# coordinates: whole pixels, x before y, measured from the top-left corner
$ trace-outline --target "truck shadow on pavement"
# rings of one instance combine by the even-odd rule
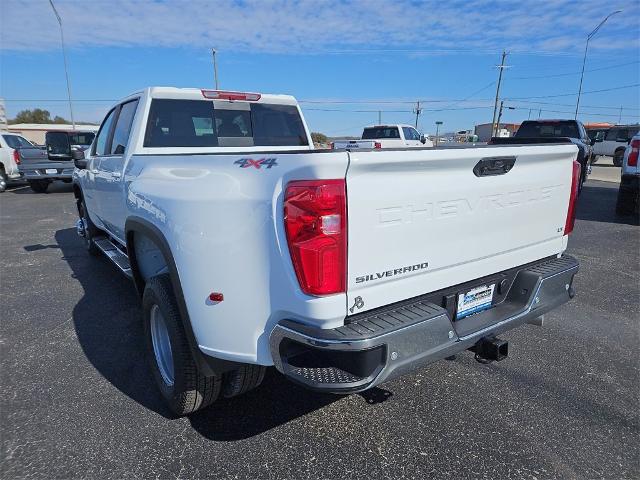
[[[72,272],[72,277],[79,282],[84,290],[84,295],[73,309],[73,320],[77,338],[86,357],[101,375],[121,392],[145,407],[170,420],[175,419],[160,397],[148,367],[144,349],[140,303],[132,283],[117,270],[106,258],[89,256],[73,227],[56,231],[55,240]],[[249,438],[288,422],[340,400],[341,396],[311,392],[288,381],[270,367],[261,386],[249,393],[232,399],[221,399],[211,407],[188,417],[192,427],[203,436],[211,440],[232,441]],[[392,393],[378,387],[359,395],[369,404],[381,403],[391,397]]]
[[[576,215],[577,220],[591,221],[607,223],[613,223],[631,225],[640,225],[640,218],[636,215],[618,215],[615,211],[618,189],[618,184],[611,184],[608,186],[600,182],[596,183],[589,182],[584,185],[581,195],[578,200]]]

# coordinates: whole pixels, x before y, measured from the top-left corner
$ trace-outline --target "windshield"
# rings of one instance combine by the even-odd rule
[[[308,141],[306,131],[297,107],[293,105],[261,104],[240,102],[215,104],[211,101],[199,100],[153,99],[151,106],[144,141],[144,147],[218,147],[281,146],[308,146]]]
[[[88,146],[92,143],[95,137],[95,133],[91,132],[79,132],[75,133],[69,134],[69,140],[71,145],[75,145]]]
[[[576,121],[560,121],[538,122],[529,122],[525,121],[519,128],[515,136],[516,137],[558,137],[581,138]]]
[[[31,147],[35,146],[23,137],[16,135],[3,135],[3,138],[6,142],[10,148],[17,149],[24,147]]]
[[[397,127],[372,127],[368,128],[365,128],[362,135],[362,140],[381,139],[400,139],[399,131]]]

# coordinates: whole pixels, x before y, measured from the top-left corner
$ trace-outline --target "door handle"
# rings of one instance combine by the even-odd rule
[[[119,172],[112,172],[111,174],[112,178],[116,179],[120,179],[122,174]]]

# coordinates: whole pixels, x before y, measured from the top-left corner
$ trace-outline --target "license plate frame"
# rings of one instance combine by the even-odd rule
[[[54,168],[48,168],[46,169],[45,170],[45,174],[57,174],[58,172],[58,170]]]
[[[486,284],[475,287],[467,291],[458,293],[457,299],[456,321],[474,314],[491,308],[495,291],[496,283]]]

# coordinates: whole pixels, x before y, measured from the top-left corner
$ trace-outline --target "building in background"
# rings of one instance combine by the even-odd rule
[[[56,130],[61,131],[69,131],[73,130],[73,126],[69,124],[12,124],[7,127],[9,132],[18,134],[31,141],[39,145],[45,145],[45,135],[47,131],[52,131]],[[76,124],[75,130],[97,132],[100,127],[97,125],[82,125]]]
[[[7,129],[7,119],[6,114],[5,103],[3,98],[0,98],[0,131],[8,130]]]
[[[474,132],[478,137],[478,142],[487,142],[491,137],[492,123],[486,123],[484,124],[480,124],[475,126]],[[514,135],[520,125],[519,123],[500,123],[497,136],[500,137],[509,137]]]

